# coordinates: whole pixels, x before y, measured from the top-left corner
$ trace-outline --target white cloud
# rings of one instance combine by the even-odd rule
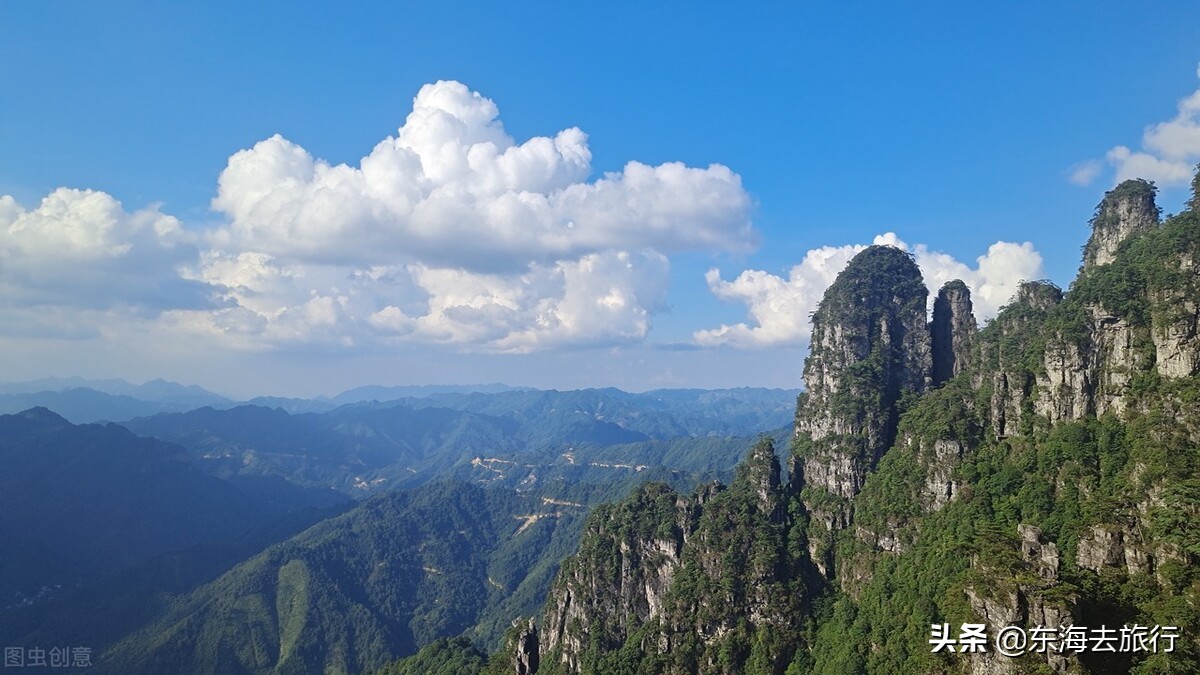
[[[1077,185],[1084,186],[1089,185],[1097,178],[1104,168],[1104,163],[1099,160],[1090,160],[1078,163],[1069,169],[1069,181]]]
[[[655,313],[665,310],[670,254],[681,251],[749,251],[757,241],[749,219],[752,203],[737,174],[718,164],[699,169],[672,162],[653,167],[635,162],[593,180],[587,136],[576,127],[519,143],[504,131],[496,104],[455,81],[422,86],[399,133],[378,143],[356,167],[330,164],[278,135],[232,155],[220,176],[213,205],[228,221],[200,237],[154,206],[129,214],[109,194],[61,189],[29,212],[9,197],[0,198],[0,262],[4,267],[1,297],[25,308],[39,302],[65,306],[96,294],[95,307],[154,301],[155,312],[145,320],[111,313],[107,334],[130,335],[130,325],[164,340],[183,339],[243,350],[346,348],[383,349],[406,343],[447,345],[462,351],[526,352],[561,347],[631,343],[645,339]],[[87,335],[57,319],[39,323],[38,332]]]
[[[1132,178],[1144,178],[1165,186],[1187,184],[1194,174],[1196,165],[1200,160],[1200,88],[1178,103],[1176,116],[1170,120],[1150,125],[1144,129],[1141,141],[1142,148],[1136,151],[1122,145],[1115,146],[1106,153],[1105,160],[1114,168],[1114,184]],[[1077,184],[1087,185],[1099,175],[1098,160],[1091,160],[1073,167],[1070,179]],[[1196,74],[1200,78],[1200,67]]]
[[[749,219],[752,204],[737,175],[721,164],[699,169],[672,162],[653,167],[636,162],[589,183],[591,154],[585,133],[576,128],[518,143],[504,131],[496,104],[459,83],[444,81],[422,87],[399,134],[381,141],[357,166],[331,165],[278,135],[232,156],[220,177],[214,208],[228,215],[232,222],[213,238],[217,247],[233,250],[249,250],[307,263],[388,264],[407,262],[484,272],[525,270],[530,263],[551,264],[612,249],[637,250],[652,248],[664,254],[687,250],[748,251],[757,241]]]
[[[125,305],[152,311],[172,307],[196,307],[205,303],[204,286],[179,278],[174,267],[196,255],[195,236],[183,229],[178,219],[162,213],[156,205],[128,213],[116,199],[102,192],[61,188],[46,196],[36,208],[27,209],[10,196],[0,196],[0,299],[12,306],[49,305],[96,308]]]
[[[796,344],[806,341],[811,331],[810,314],[815,311],[825,291],[854,255],[865,249],[866,245],[848,245],[837,247],[827,246],[809,251],[802,262],[791,269],[786,279],[763,271],[747,270],[731,281],[723,280],[718,269],[710,269],[706,276],[710,290],[721,300],[746,303],[750,321],[695,332],[694,338],[698,344],[709,346],[724,345],[749,348]],[[990,318],[1014,295],[1020,281],[1043,277],[1042,258],[1028,241],[1022,244],[996,242],[990,246],[987,253],[978,257],[974,268],[944,253],[929,250],[923,243],[910,248],[892,232],[874,237],[873,243],[896,246],[912,253],[930,290],[931,300],[944,283],[953,279],[962,279],[971,290],[975,314],[980,319]]]
[[[649,250],[638,253],[611,251],[586,255],[578,260],[562,261],[546,266],[535,265],[526,273],[512,278],[458,270],[419,268],[413,272],[419,286],[429,294],[429,312],[413,321],[412,335],[421,340],[478,346],[499,351],[525,352],[561,345],[606,345],[641,341],[649,331],[651,314],[665,307],[669,263],[664,255]],[[401,313],[390,306],[374,316],[376,323],[401,320]]]
[[[1147,152],[1135,152],[1124,146],[1116,146],[1106,154],[1106,159],[1116,169],[1114,177],[1115,184],[1128,179],[1143,178],[1162,185],[1174,185],[1185,184],[1192,176],[1193,166],[1190,162],[1178,160],[1166,159]]]
[[[173,313],[172,319],[188,333],[218,339],[228,346],[243,349],[264,349],[287,344],[350,346],[371,342],[386,346],[396,342],[445,345],[469,351],[530,352],[554,347],[611,345],[642,341],[648,333],[652,314],[665,308],[669,266],[666,256],[650,249],[638,253],[607,251],[546,265],[535,264],[522,274],[485,273],[416,264],[356,270],[339,265],[283,264],[266,254],[205,252],[199,265],[185,274],[218,289],[227,306],[216,310]]]

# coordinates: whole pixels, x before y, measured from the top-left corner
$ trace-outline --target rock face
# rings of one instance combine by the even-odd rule
[[[1035,381],[1034,364],[1029,361],[1034,354],[1027,346],[1037,341],[1045,318],[1062,300],[1062,290],[1050,282],[1023,282],[1013,302],[1006,306],[985,333],[980,336],[980,367],[974,378],[976,389],[990,389],[988,418],[996,437],[1014,437],[1022,434],[1027,409],[1032,407]]]
[[[1115,258],[1116,251],[1122,242],[1134,235],[1151,230],[1159,224],[1159,210],[1155,203],[1156,188],[1148,181],[1137,179],[1124,181],[1108,193],[1098,207],[1092,222],[1093,232],[1084,250],[1084,270],[1111,263]]]
[[[1194,455],[1200,429],[1200,213],[1186,212],[1159,223],[1152,184],[1131,180],[1111,191],[1098,206],[1080,275],[1067,294],[1049,281],[1026,281],[994,320],[978,330],[966,284],[956,280],[942,287],[926,324],[926,289],[914,260],[900,250],[875,245],[856,256],[827,291],[813,317],[812,350],[804,365],[805,392],[798,399],[788,485],[768,442],[752,449],[728,489],[710,483],[686,498],[663,486],[645,488],[622,506],[597,508],[577,557],[567,560],[549,597],[539,645],[542,675],[625,671],[698,674],[746,672],[1127,672],[1139,656],[1119,660],[1052,650],[1010,660],[990,651],[941,655],[936,662],[904,657],[929,653],[927,645],[900,635],[913,621],[983,621],[991,637],[1008,625],[1052,630],[1073,625],[1111,625],[1154,611],[1174,622],[1194,621],[1174,609],[1197,603],[1191,570],[1200,564],[1195,524],[1200,518],[1200,490]],[[1194,663],[1200,643],[1192,640],[1177,663]],[[844,647],[846,635],[872,641]],[[1200,207],[1200,173],[1191,205]]]
[[[1094,525],[1088,534],[1080,539],[1077,552],[1077,563],[1079,567],[1097,572],[1106,567],[1125,567],[1130,574],[1151,571],[1150,559],[1146,552],[1139,531],[1132,526],[1120,527],[1116,526]]]
[[[623,644],[630,630],[659,615],[672,579],[680,562],[685,536],[694,529],[697,504],[709,494],[704,488],[691,501],[678,495],[666,485],[651,483],[644,486],[628,501],[609,508],[600,507],[588,521],[577,557],[564,563],[548,599],[539,649],[543,657],[556,647],[567,673],[579,672],[581,656],[591,637],[601,641],[601,647],[614,649]]]
[[[931,330],[932,370],[932,383],[936,386],[960,374],[968,365],[974,335],[977,329],[969,290],[962,280],[954,280],[945,284],[939,292],[933,307]]]
[[[969,587],[965,590],[971,609],[988,625],[987,634],[994,637],[1005,626],[1039,627],[1055,629],[1076,624],[1075,595],[1052,592],[1059,576],[1060,555],[1055,543],[1042,543],[1042,533],[1039,528],[1021,523],[1017,529],[1023,561],[1020,566],[1029,573],[1021,578],[1039,578],[1039,582],[1025,580],[1013,584],[1011,569],[998,573],[979,565],[974,565],[982,576],[998,576],[998,583],[989,587]],[[991,651],[971,653],[969,661],[971,675],[996,675],[1027,672],[1019,661],[1001,656]],[[1044,654],[1031,654],[1030,658],[1043,659],[1054,673],[1079,672],[1079,660],[1072,655],[1049,650]]]
[[[747,652],[755,630],[764,629],[790,635],[795,617],[804,613],[803,567],[788,551],[787,493],[780,479],[780,467],[771,442],[764,439],[750,451],[727,490],[709,483],[689,498],[678,495],[665,486],[651,484],[617,507],[598,509],[589,520],[578,555],[565,561],[547,603],[540,649],[542,665],[559,673],[606,672],[612,664],[596,659],[598,651],[618,649],[629,640],[638,640],[640,652],[677,660],[678,672],[723,672],[732,657],[734,665],[754,657],[783,671],[792,656],[791,648],[765,646],[754,656]]]
[[[1169,309],[1155,316],[1151,332],[1156,354],[1156,367],[1160,375],[1166,378],[1180,378],[1200,373],[1200,306],[1195,295],[1189,291],[1163,291],[1154,299],[1156,304]],[[1200,275],[1200,271],[1192,260],[1184,259],[1179,262],[1180,270],[1194,279]]]
[[[539,665],[539,646],[538,633],[533,619],[515,621],[514,625],[518,630],[515,640],[515,651],[513,659],[513,665],[516,675],[533,675],[537,672]]]
[[[817,566],[828,575],[832,570],[829,559],[834,534],[849,525],[851,514],[849,502],[861,489],[865,478],[895,438],[900,397],[905,391],[920,392],[929,387],[931,367],[930,338],[926,321],[927,290],[914,260],[906,253],[890,246],[871,246],[854,257],[825,294],[813,318],[812,349],[804,368],[805,392],[797,409],[796,432],[798,450],[792,465],[793,487],[804,489],[805,503],[814,525],[809,532],[810,553]]]
[[[1095,363],[1102,366],[1092,379],[1093,395],[1092,406],[1096,415],[1103,415],[1108,412],[1123,413],[1126,408],[1126,399],[1135,373],[1145,368],[1145,352],[1139,349],[1139,340],[1144,340],[1144,336],[1137,335],[1129,319],[1104,310],[1101,306],[1092,305],[1087,308],[1092,327],[1091,340]]]

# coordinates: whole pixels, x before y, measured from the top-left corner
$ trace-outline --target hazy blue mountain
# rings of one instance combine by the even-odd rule
[[[601,480],[622,466],[662,467],[689,473],[723,475],[731,471],[745,438],[785,427],[789,422],[796,392],[764,389],[661,391],[635,395],[613,389],[572,391],[513,391],[494,394],[438,394],[419,399],[349,404],[328,412],[291,414],[280,408],[241,406],[220,410],[209,408],[128,420],[124,424],[137,433],[175,442],[188,449],[203,469],[225,479],[236,475],[277,476],[300,485],[330,487],[358,497],[383,489],[411,487],[449,474],[486,483],[505,462],[528,469],[517,482],[509,480],[518,473],[510,470],[500,482],[510,487],[537,480]]]
[[[418,398],[441,394],[460,394],[473,393],[490,394],[514,391],[533,391],[528,387],[515,387],[498,383],[472,385],[421,385],[393,386],[371,385],[354,388],[341,393],[327,400],[337,405],[370,401],[388,401],[406,398]]]
[[[292,415],[281,409],[241,406],[225,410],[204,408],[183,413],[165,414],[126,421],[125,425],[139,434],[169,440],[187,448],[205,470],[218,476],[251,475],[278,476],[300,485],[332,487],[360,497],[376,490],[421,482],[476,453],[495,450],[511,452],[521,447],[513,435],[515,425],[509,421],[453,410],[416,410],[402,406],[340,410],[324,414],[309,413]]]
[[[207,541],[225,540],[262,525],[282,511],[194,468],[184,449],[161,441],[136,437],[127,429],[114,425],[75,425],[42,407],[0,417],[0,539],[0,595],[6,605],[18,603],[45,587],[69,586],[146,560],[164,552]]]
[[[73,423],[82,424],[98,422],[117,421],[143,416],[189,409],[194,407],[186,404],[146,401],[127,396],[110,394],[90,389],[66,389],[68,390],[12,394],[0,394],[0,413],[10,414],[36,407],[42,407],[53,411]]]
[[[642,393],[631,393],[612,388],[565,391],[518,391],[495,394],[443,394],[405,401],[406,405],[443,407],[511,418],[524,423],[547,428],[546,440],[562,437],[555,435],[564,427],[580,421],[592,421],[615,425],[630,432],[641,434],[646,438],[665,439],[687,436],[744,436],[791,424],[798,390],[748,388],[717,390],[658,390]]]
[[[270,408],[279,408],[291,414],[316,413],[328,412],[338,407],[338,405],[328,400],[270,396],[259,396],[237,404],[238,405],[249,405]],[[223,406],[211,406],[218,408]]]
[[[134,384],[122,379],[90,379],[79,377],[45,378],[37,380],[17,383],[0,383],[0,394],[31,394],[45,392],[62,392],[75,389],[87,389],[116,396],[123,396],[149,402],[171,403],[195,407],[200,407],[206,405],[217,406],[229,404],[231,400],[195,385],[185,385],[157,378],[141,384]]]
[[[184,385],[159,379],[136,385],[120,379],[94,380],[77,377],[65,378],[47,378],[30,382],[0,384],[0,413],[14,413],[34,407],[46,407],[74,423],[88,423],[106,421],[118,421],[165,412],[180,412],[205,406],[224,407],[232,405],[232,401],[194,385]]]

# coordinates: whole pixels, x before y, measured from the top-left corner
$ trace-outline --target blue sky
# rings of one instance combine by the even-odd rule
[[[1165,211],[1178,210],[1186,196],[1170,167],[1200,160],[1191,143],[1196,116],[1178,106],[1200,88],[1200,8],[1193,2],[1130,2],[860,4],[805,3],[753,8],[672,3],[518,3],[491,10],[457,2],[395,7],[394,3],[124,3],[0,2],[0,196],[0,292],[2,380],[62,375],[179,379],[238,395],[329,393],[358,384],[504,381],[545,387],[798,386],[806,342],[805,316],[852,249],[889,232],[916,252],[929,278],[966,272],[986,316],[1020,275],[1037,273],[1066,286],[1074,275],[1092,208],[1123,171],[1152,170]],[[425,153],[423,175],[373,173],[359,162],[405,124],[423,87],[441,80],[463,85],[428,91],[419,109],[484,116],[453,145],[463,152],[482,139],[500,150],[545,137],[509,162],[477,156],[470,173],[435,173]],[[359,172],[292,190],[293,173],[270,174],[287,157]],[[523,190],[536,196],[547,220],[536,226],[503,197]],[[396,205],[431,191],[439,209],[425,221]],[[427,126],[410,128],[406,148],[444,138]],[[587,138],[558,137],[577,127]]]

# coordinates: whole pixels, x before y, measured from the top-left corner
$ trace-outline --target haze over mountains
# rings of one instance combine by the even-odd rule
[[[491,393],[529,389],[498,384],[464,385],[364,386],[345,391],[332,397],[321,396],[308,399],[289,397],[262,396],[244,401],[238,401],[206,390],[196,385],[185,385],[156,378],[141,384],[134,384],[122,379],[91,379],[79,377],[50,377],[31,381],[0,383],[0,413],[18,412],[36,406],[51,408],[72,422],[79,423],[120,420],[163,412],[181,412],[201,407],[227,408],[242,404],[251,404],[278,407],[297,412],[324,412],[344,404],[375,400],[383,401],[451,393]]]
[[[764,389],[563,392],[500,388],[483,392],[400,390],[368,388],[314,410],[227,403],[190,408],[208,394],[170,383],[100,384],[122,393],[65,388],[145,405],[183,406],[113,423],[75,425],[43,406],[0,417],[0,535],[15,545],[0,553],[0,642],[13,645],[74,644],[95,648],[97,673],[404,673],[446,670],[492,675],[896,673],[1190,673],[1200,668],[1200,529],[1200,307],[1200,173],[1188,211],[1161,219],[1152,183],[1129,180],[1108,193],[1096,210],[1080,276],[1067,292],[1045,281],[1027,281],[995,320],[978,328],[965,284],[945,283],[929,321],[926,285],[913,256],[895,247],[871,246],[854,257],[825,293],[816,313],[804,392]],[[1032,652],[1013,662],[989,653],[931,652],[929,628],[943,623],[1067,630],[1074,626],[1159,626],[1172,647],[1119,654]]]
[[[686,486],[729,475],[747,441],[760,432],[786,436],[797,391],[752,389],[659,391],[634,394],[612,389],[557,392],[492,385],[477,387],[364,387],[325,400],[262,399],[242,404],[196,388],[157,380],[142,385],[72,378],[3,385],[5,406],[35,406],[0,418],[0,453],[7,469],[0,484],[0,534],[13,544],[0,555],[0,636],[11,645],[66,639],[103,650],[107,672],[258,672],[281,667],[305,672],[328,662],[349,673],[376,667],[442,636],[471,630],[480,644],[497,645],[512,618],[540,607],[559,561],[572,551],[590,505],[621,496],[648,479]],[[236,644],[248,635],[273,648],[255,657]],[[51,409],[65,410],[78,421],[122,420],[75,424]]]

